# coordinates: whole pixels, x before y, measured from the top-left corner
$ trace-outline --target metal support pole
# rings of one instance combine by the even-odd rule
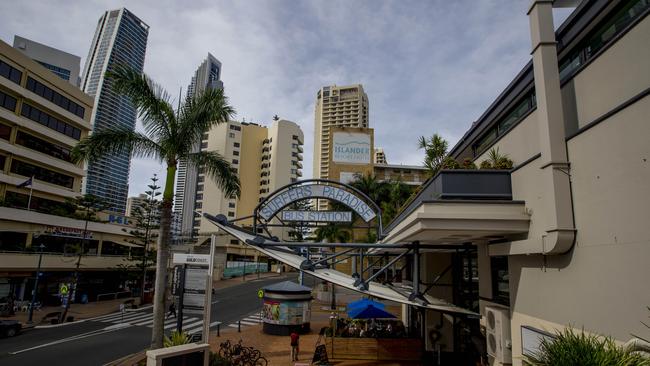
[[[183,308],[184,295],[185,285],[185,274],[187,265],[183,265],[181,270],[180,277],[180,286],[178,307],[176,317],[177,315],[177,332],[180,333],[182,332]]]
[[[220,323],[218,323],[217,326],[217,336],[220,337]]]
[[[238,332],[241,332],[241,320],[238,320]]]
[[[412,301],[420,297],[420,291],[419,287],[420,283],[420,258],[419,245],[419,241],[415,241],[413,244],[413,291],[409,298]]]
[[[27,324],[32,323],[33,317],[33,310],[34,308],[37,295],[40,272],[42,260],[43,250],[45,247],[42,243],[39,247],[40,250],[38,263],[35,282],[30,305],[29,310]]]
[[[396,257],[383,267],[377,272],[367,279],[368,280],[362,281],[360,278],[355,284],[355,286],[359,287],[361,289],[367,289],[367,284],[378,276],[382,273],[388,268],[398,261],[410,251],[407,251]]]
[[[359,274],[359,282],[360,280],[363,284],[364,265],[364,261],[363,248],[360,248],[359,253],[359,257],[360,261],[359,266],[360,267]]]

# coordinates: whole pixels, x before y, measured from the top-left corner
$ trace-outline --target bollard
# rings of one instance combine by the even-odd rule
[[[238,332],[241,332],[241,320],[239,320],[238,323]]]
[[[217,336],[220,337],[220,323],[218,323],[217,326]]]

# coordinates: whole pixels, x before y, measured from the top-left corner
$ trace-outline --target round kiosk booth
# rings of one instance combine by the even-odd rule
[[[308,333],[310,331],[311,301],[311,288],[300,285],[290,281],[286,281],[268,286],[264,288],[262,317],[264,333],[275,335],[288,335],[295,331],[300,334]]]

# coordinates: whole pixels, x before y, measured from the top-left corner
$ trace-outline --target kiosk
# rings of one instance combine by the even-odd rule
[[[308,333],[310,330],[311,302],[312,298],[311,293],[311,288],[300,285],[290,281],[280,282],[264,288],[262,317],[264,333],[276,335],[288,335],[295,331],[300,334]]]

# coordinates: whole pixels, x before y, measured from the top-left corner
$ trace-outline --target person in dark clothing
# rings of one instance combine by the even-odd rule
[[[169,307],[168,313],[166,317],[167,318],[173,315],[174,319],[175,318],[177,317],[176,313],[176,309],[175,304],[176,303],[172,302]]]
[[[292,361],[298,361],[299,345],[299,337],[298,333],[294,331],[290,334],[291,344],[290,342],[291,348],[291,353]]]

